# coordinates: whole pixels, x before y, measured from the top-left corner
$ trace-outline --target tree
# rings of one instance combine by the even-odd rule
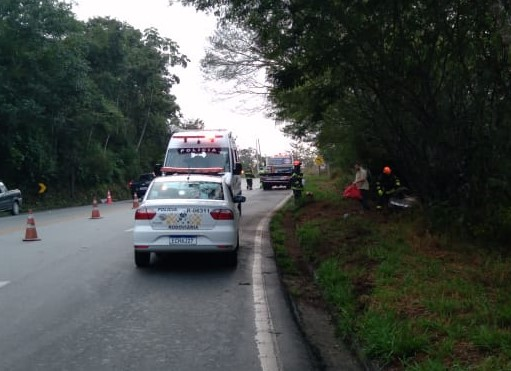
[[[310,168],[315,166],[314,160],[317,156],[317,152],[315,148],[308,145],[304,143],[299,142],[295,142],[291,144],[293,157],[295,160],[299,160],[301,163],[303,168],[307,167]]]
[[[269,86],[261,82],[260,75],[268,66],[269,60],[262,58],[261,51],[257,50],[257,44],[255,40],[256,35],[252,31],[240,28],[230,23],[221,23],[210,39],[210,46],[206,51],[206,55],[201,61],[201,68],[206,77],[212,79],[233,82],[233,94],[259,94],[265,96],[267,95]]]
[[[183,121],[180,125],[181,129],[186,130],[204,130],[205,125],[204,121],[203,121],[199,119],[188,119]]]
[[[510,88],[509,44],[510,16],[508,3],[491,0],[476,2],[446,0],[432,3],[420,1],[362,2],[325,0],[320,2],[263,0],[247,2],[240,1],[182,0],[186,4],[193,4],[197,9],[216,12],[222,23],[232,22],[252,35],[257,60],[266,61],[270,98],[275,118],[289,123],[284,130],[295,138],[312,138],[326,156],[332,156],[337,163],[349,162],[349,157],[361,159],[377,167],[388,162],[424,199],[430,210],[439,209],[434,205],[442,205],[442,210],[452,210],[449,220],[457,220],[464,226],[486,224],[482,229],[496,231],[493,223],[490,227],[484,221],[496,213],[503,216],[498,221],[509,220],[505,217],[511,200],[509,167],[510,139]],[[441,219],[433,216],[432,223]],[[500,194],[496,203],[494,194]]]
[[[17,1],[7,0],[0,5],[0,77],[2,83],[0,89],[0,130],[2,134],[0,149],[3,159],[0,165],[0,171],[9,181],[24,187],[32,188],[40,180],[55,180],[62,168],[59,163],[60,150],[65,143],[62,139],[66,130],[71,139],[74,134],[73,119],[87,93],[87,79],[88,67],[83,57],[83,51],[79,36],[82,24],[75,20],[68,5],[57,1],[49,0],[36,1],[32,0]]]
[[[239,150],[239,159],[243,167],[243,169],[253,169],[253,172],[257,167],[257,154],[255,148],[250,147],[248,148]]]
[[[142,169],[152,168],[154,162],[164,155],[169,133],[169,124],[180,116],[176,98],[171,93],[172,86],[180,81],[171,71],[172,66],[187,66],[188,58],[180,53],[177,44],[170,39],[161,37],[155,29],[149,29],[142,32],[124,23],[106,18],[97,18],[84,23],[75,19],[69,4],[55,0],[5,0],[0,3],[0,109],[0,151],[3,157],[0,163],[0,170],[4,179],[23,188],[33,188],[39,182],[51,183],[53,192],[68,190],[71,197],[75,196],[77,190],[86,190],[102,184],[123,183]]]
[[[96,107],[102,111],[112,112],[117,111],[120,115],[120,121],[113,122],[106,131],[99,133],[108,145],[108,149],[114,153],[121,149],[125,157],[120,160],[130,169],[124,177],[130,177],[153,166],[161,157],[165,150],[169,135],[169,123],[179,119],[179,109],[175,97],[170,93],[172,86],[179,82],[179,78],[168,70],[175,65],[186,67],[188,60],[186,56],[180,54],[178,46],[170,39],[160,37],[157,31],[150,28],[143,33],[126,24],[107,18],[98,18],[88,21],[86,38],[89,43],[89,62],[95,67],[92,77],[98,89],[105,97],[101,100],[105,105]],[[114,118],[116,115],[108,114],[100,121],[104,123],[109,122],[104,118]]]

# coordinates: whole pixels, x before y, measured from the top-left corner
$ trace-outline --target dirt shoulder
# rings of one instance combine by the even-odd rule
[[[315,284],[313,267],[307,261],[296,237],[296,221],[292,212],[288,211],[283,219],[283,227],[286,242],[285,247],[295,266],[299,270],[298,274],[286,274],[281,271],[281,278],[294,308],[297,319],[305,336],[314,352],[317,356],[322,370],[328,371],[332,370],[366,370],[372,367],[361,357],[356,347],[346,344],[336,336],[335,320],[331,309],[321,294],[319,287]],[[307,206],[307,218],[323,217],[328,210],[323,203],[312,203]],[[338,211],[331,217],[342,217],[342,213]]]

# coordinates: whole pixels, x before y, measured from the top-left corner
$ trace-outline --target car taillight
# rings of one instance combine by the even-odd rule
[[[156,211],[152,209],[144,207],[137,209],[135,213],[135,220],[149,220],[153,219],[156,214]]]
[[[211,217],[216,220],[233,220],[234,218],[234,216],[231,210],[225,209],[215,209],[210,212]]]

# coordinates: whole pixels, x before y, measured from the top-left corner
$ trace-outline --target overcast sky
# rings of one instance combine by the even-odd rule
[[[160,35],[171,39],[178,43],[181,53],[186,54],[191,61],[186,69],[178,68],[175,72],[181,79],[181,83],[173,87],[172,92],[177,98],[177,102],[180,107],[185,119],[200,119],[204,121],[207,129],[225,128],[231,130],[236,135],[239,148],[256,147],[256,142],[259,138],[262,155],[270,155],[290,150],[290,140],[283,135],[276,127],[273,121],[265,118],[262,112],[251,114],[239,111],[235,102],[218,99],[214,92],[213,86],[220,87],[220,83],[205,82],[199,69],[200,61],[208,44],[207,38],[213,33],[216,21],[214,17],[198,12],[192,7],[184,7],[179,3],[169,6],[167,0],[76,0],[73,10],[77,18],[85,21],[92,17],[110,17],[129,24],[142,31],[147,28],[152,27],[158,29]]]

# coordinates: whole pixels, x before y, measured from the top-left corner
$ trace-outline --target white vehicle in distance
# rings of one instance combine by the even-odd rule
[[[150,264],[151,253],[174,253],[178,252],[209,253],[221,253],[225,255],[227,263],[232,266],[237,265],[237,256],[239,245],[239,227],[240,213],[235,204],[245,202],[245,196],[234,196],[226,183],[225,177],[207,175],[192,174],[158,177],[153,180],[140,205],[135,212],[135,220],[133,232],[134,254],[135,266],[144,268]]]

